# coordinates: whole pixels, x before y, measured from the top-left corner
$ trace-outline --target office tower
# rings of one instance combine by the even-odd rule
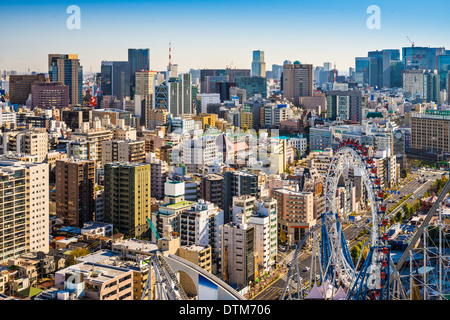
[[[412,113],[411,118],[411,153],[423,155],[426,153],[438,154],[450,154],[450,145],[448,142],[448,134],[450,127],[450,115],[449,111],[426,110],[425,113]]]
[[[422,47],[413,46],[409,47],[402,47],[402,59],[406,69],[436,70],[437,68],[437,60],[438,56],[447,54],[445,48],[440,48]]]
[[[264,61],[264,51],[256,50],[257,51],[253,51],[253,57],[251,71],[251,76],[254,77],[266,77],[266,64]]]
[[[272,189],[270,196],[276,199],[278,212],[278,221],[281,228],[287,236],[288,245],[292,245],[299,242],[311,228],[315,225],[314,212],[314,194],[310,192],[299,192],[288,189]]]
[[[248,69],[227,68],[225,71],[225,76],[228,78],[224,81],[231,83],[235,83],[237,78],[242,77],[250,77],[251,75],[251,71],[252,70]]]
[[[190,75],[188,72],[177,77],[170,78],[168,81],[168,111],[174,116],[185,114],[192,114],[192,89]]]
[[[414,99],[423,99],[424,89],[424,70],[407,69],[403,73],[402,79],[404,96],[406,99],[416,100]]]
[[[283,70],[283,66],[281,65],[273,64],[272,67],[272,76],[274,80],[279,80],[281,79],[281,75]]]
[[[246,95],[248,99],[249,98],[256,96],[254,95],[261,95],[262,98],[267,98],[267,81],[265,77],[240,77],[236,78],[236,87],[247,90],[246,91]]]
[[[233,287],[242,288],[246,286],[251,281],[255,281],[255,249],[254,247],[255,231],[253,226],[249,225],[245,222],[235,223],[231,222],[226,224],[222,227],[221,238],[222,236],[221,247],[221,256],[222,278]]]
[[[157,71],[137,71],[135,74],[135,95],[145,96],[154,94],[154,82],[157,75]]]
[[[117,99],[121,101],[126,97],[130,97],[130,65],[128,61],[102,61],[101,66],[101,80],[102,96],[116,96]]]
[[[390,71],[391,51],[383,50],[381,51],[374,51],[368,52],[368,57],[371,57],[375,59],[374,62],[375,66],[373,70],[374,73],[373,78],[374,79],[373,83],[370,83],[371,86],[379,88],[384,88],[382,87],[390,88]]]
[[[222,208],[223,194],[223,183],[224,179],[222,175],[212,173],[202,176],[200,184],[200,198],[212,203],[216,204],[220,208]]]
[[[401,88],[402,86],[402,74],[405,68],[403,61],[399,60],[391,60],[390,65],[390,79],[391,77],[390,84],[391,88]]]
[[[355,79],[357,83],[360,87],[370,86],[377,81],[376,74],[377,76],[376,67],[376,58],[372,57],[355,57]]]
[[[45,82],[45,74],[38,74],[36,75],[11,75],[9,78],[9,91],[10,103],[13,104],[25,105],[27,100],[32,92],[32,86],[36,84],[41,84],[39,83]]]
[[[439,90],[442,90],[447,89],[447,75],[450,70],[450,54],[442,54],[444,55],[439,55],[437,58],[437,69],[439,76]]]
[[[312,96],[313,92],[313,66],[310,64],[302,64],[298,61],[296,61],[292,64],[283,64],[283,97],[296,106],[299,106],[299,97]]]
[[[105,165],[104,172],[104,179],[105,218],[105,222],[112,223],[120,232],[131,236],[138,237],[149,228],[146,219],[151,217],[151,171],[150,164],[135,164],[123,162],[121,163],[109,163]]]
[[[56,160],[56,211],[58,215],[64,217],[65,222],[72,226],[79,227],[83,227],[84,223],[94,220],[95,208],[95,162],[91,160]]]
[[[77,55],[75,54],[49,54],[49,59],[48,63],[49,67],[49,78],[51,82],[58,82],[63,84],[69,87],[69,103],[75,105],[82,104],[82,100],[83,98],[82,94],[83,82],[83,70]]]
[[[225,69],[203,69],[201,70],[200,71],[200,92],[203,93],[214,93],[216,92],[216,88],[215,86],[216,82],[221,81],[227,81],[228,79]]]
[[[48,133],[42,129],[34,129],[36,130],[14,131],[5,132],[3,138],[3,153],[6,153],[10,151],[14,153],[19,153],[31,155],[34,155],[38,157],[38,162],[44,162],[47,156],[49,150],[48,141]]]
[[[167,83],[164,78],[164,75],[160,73],[156,75],[154,85],[155,83],[154,92],[154,105],[155,109],[164,109],[169,110],[169,89]]]
[[[150,54],[149,49],[128,49],[128,59],[130,75],[130,97],[133,98],[136,93],[137,88],[136,85],[136,73],[142,71],[150,71]]]
[[[232,200],[234,196],[249,195],[256,196],[258,192],[258,176],[254,174],[248,172],[242,171],[229,171],[224,174],[223,195],[223,201],[224,219],[225,223],[232,221]]]
[[[141,140],[111,140],[107,141],[102,141],[102,163],[103,167],[106,163],[117,162],[122,162],[124,161],[132,163],[145,163],[145,141]]]
[[[342,120],[349,120],[358,123],[362,123],[362,95],[361,91],[329,91],[326,93],[327,105],[327,118],[331,120],[335,120],[338,116]]]
[[[0,241],[2,248],[0,251],[0,264],[29,252],[36,252],[41,251],[48,254],[49,248],[49,178],[49,169],[48,164],[34,164],[11,160],[0,160],[0,167],[0,204],[0,212],[3,222],[0,226]]]
[[[32,108],[50,109],[54,107],[58,109],[63,109],[69,107],[69,90],[68,86],[62,84],[57,82],[47,82],[38,84],[32,86],[32,97],[31,104]]]
[[[424,87],[423,90],[423,97],[426,101],[427,102],[434,102],[438,104],[440,104],[440,99],[439,95],[440,91],[440,82],[439,84],[440,79],[439,75],[436,70],[428,70],[424,72],[423,77],[424,77],[423,82]]]

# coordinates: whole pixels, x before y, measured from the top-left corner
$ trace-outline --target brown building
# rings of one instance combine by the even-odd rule
[[[10,100],[11,104],[18,104],[25,105],[27,100],[29,96],[32,92],[32,86],[40,83],[45,82],[45,74],[38,74],[36,75],[10,75],[10,88],[9,92]]]
[[[283,67],[283,97],[296,106],[299,106],[300,97],[311,97],[313,94],[313,66],[310,64],[302,64],[297,61],[292,64],[285,64]]]
[[[200,185],[200,198],[215,204],[220,208],[222,207],[223,197],[222,192],[223,194],[223,186],[224,180],[223,176],[216,174],[209,174],[202,177]]]
[[[69,87],[57,82],[47,82],[45,83],[40,83],[32,86],[32,108],[38,108],[51,109],[54,107],[59,109],[68,108],[69,106]]]
[[[314,214],[314,194],[311,192],[298,192],[287,189],[271,189],[271,196],[277,200],[278,216],[279,227],[284,231],[287,237],[288,245],[293,245],[294,243],[298,243],[315,223]]]
[[[85,222],[92,221],[95,213],[95,194],[94,190],[95,182],[95,161],[89,160],[56,160],[56,211],[57,215],[64,217],[65,222],[72,226],[82,227]]]

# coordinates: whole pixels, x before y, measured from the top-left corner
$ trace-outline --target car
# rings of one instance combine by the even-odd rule
[[[310,268],[309,267],[305,267],[303,270],[303,272],[306,272],[310,270]]]
[[[281,252],[285,252],[286,251],[286,247],[280,245],[278,248],[279,251]]]

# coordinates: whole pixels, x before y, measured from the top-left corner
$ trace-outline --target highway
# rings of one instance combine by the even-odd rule
[[[411,180],[404,185],[400,185],[400,195],[396,194],[391,194],[386,200],[387,211],[403,198],[408,195],[413,194],[413,195],[389,214],[389,218],[395,215],[397,211],[401,210],[404,203],[414,204],[415,199],[421,198],[436,179],[441,179],[444,172],[438,172],[418,170],[409,175],[407,180]],[[363,213],[360,221],[347,225],[344,229],[344,234],[349,244],[349,249],[361,241],[365,241],[364,237],[356,241],[354,240],[366,227],[368,220],[372,218],[370,210],[368,210]],[[281,277],[255,296],[252,300],[275,300],[279,299],[286,282],[286,274]],[[300,254],[298,259],[302,286],[308,285],[310,277],[310,272],[305,270],[305,266],[311,268],[311,250],[304,251]],[[282,253],[280,261],[291,262],[294,250],[286,253]],[[317,264],[316,270],[320,270]]]

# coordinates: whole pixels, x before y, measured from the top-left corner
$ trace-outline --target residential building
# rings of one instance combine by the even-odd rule
[[[114,163],[106,163],[104,169],[104,192],[105,214],[105,222],[113,223],[114,227],[118,228],[119,232],[133,236],[138,237],[149,228],[146,219],[150,218],[151,200],[151,171],[150,164],[141,164],[126,162],[118,162]]]
[[[77,105],[82,104],[83,98],[82,94],[83,84],[83,69],[77,54],[48,54],[49,78],[50,82],[58,82],[69,87],[69,104]]]
[[[95,208],[95,162],[91,160],[56,160],[56,211],[58,215],[64,217],[66,223],[71,226],[82,227],[84,223],[94,220]]]

